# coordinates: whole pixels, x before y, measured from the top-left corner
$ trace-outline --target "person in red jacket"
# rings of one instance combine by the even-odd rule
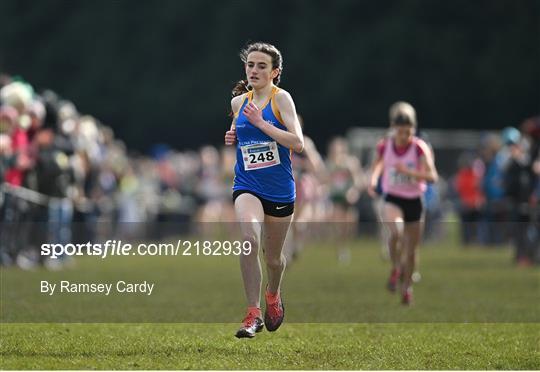
[[[10,106],[2,106],[0,109],[0,117],[3,123],[2,127],[5,127],[11,139],[11,148],[16,160],[14,165],[8,169],[4,177],[5,181],[10,184],[16,186],[21,186],[23,183],[25,170],[30,166],[30,162],[27,153],[29,141],[26,129],[21,123],[19,114],[16,109]]]
[[[459,206],[461,223],[462,243],[468,245],[476,240],[477,232],[477,225],[481,217],[481,209],[486,201],[482,191],[482,175],[483,171],[478,159],[475,160],[473,154],[463,154],[459,161],[459,170],[455,177],[454,186],[459,198]]]

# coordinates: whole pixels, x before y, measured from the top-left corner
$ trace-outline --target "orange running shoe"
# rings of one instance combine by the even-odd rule
[[[248,308],[247,316],[243,319],[242,326],[236,333],[235,336],[238,338],[254,338],[255,334],[262,331],[264,326],[263,320],[261,318],[261,313],[260,309],[256,308]]]
[[[398,268],[394,268],[391,272],[390,276],[387,283],[387,289],[391,292],[395,292],[397,287],[397,283],[400,279],[402,274]]]
[[[404,291],[402,295],[402,299],[401,303],[404,305],[411,305],[413,300],[413,292],[411,286]]]
[[[283,321],[284,317],[284,306],[279,292],[275,294],[271,294],[267,290],[265,294],[266,306],[264,320],[267,330],[271,332],[275,331],[279,328]]]

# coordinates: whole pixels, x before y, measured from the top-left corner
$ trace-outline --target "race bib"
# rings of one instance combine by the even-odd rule
[[[395,186],[411,184],[415,183],[414,182],[413,178],[407,175],[400,173],[397,172],[395,168],[390,168],[390,172],[389,177],[390,185]]]
[[[279,152],[277,143],[275,141],[265,143],[241,146],[244,163],[244,169],[248,171],[270,167],[280,164]]]

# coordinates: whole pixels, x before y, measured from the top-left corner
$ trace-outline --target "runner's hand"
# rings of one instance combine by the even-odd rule
[[[251,102],[245,106],[243,112],[246,117],[249,121],[252,124],[258,128],[260,123],[264,123],[264,120],[262,116],[262,111],[252,102]]]
[[[367,188],[367,192],[369,196],[373,198],[377,198],[378,195],[376,191],[375,190],[375,186],[371,185],[370,184]]]
[[[395,170],[399,173],[406,175],[409,175],[410,173],[410,169],[409,171],[408,167],[401,163],[397,163],[395,166]]]
[[[236,142],[236,132],[235,128],[231,128],[230,130],[225,133],[225,145],[234,145]]]

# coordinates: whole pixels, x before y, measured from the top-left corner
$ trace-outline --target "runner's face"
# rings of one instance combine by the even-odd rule
[[[245,66],[246,75],[248,82],[253,88],[258,89],[262,88],[272,83],[272,80],[278,75],[278,69],[272,69],[272,61],[271,56],[262,52],[254,51],[249,54]]]
[[[393,128],[395,141],[398,146],[403,146],[408,144],[411,140],[415,132],[415,128],[411,125],[394,125]]]

